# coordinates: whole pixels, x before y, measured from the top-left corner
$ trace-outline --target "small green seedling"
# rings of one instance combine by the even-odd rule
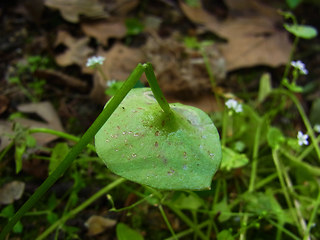
[[[95,136],[96,149],[98,154],[107,165],[109,169],[117,174],[135,182],[161,189],[189,189],[194,190],[209,189],[214,174],[220,165],[221,157],[221,147],[217,130],[209,117],[199,109],[181,104],[168,104],[161,91],[154,74],[151,64],[139,64],[119,90],[107,104],[102,112],[82,137],[44,182],[12,218],[0,234],[0,240],[5,239],[6,235],[27,211],[36,204],[44,194],[64,173],[78,155]],[[131,90],[140,78],[144,71],[151,88],[136,89]]]

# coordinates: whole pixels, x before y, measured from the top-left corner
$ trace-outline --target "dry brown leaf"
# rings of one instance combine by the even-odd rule
[[[277,26],[280,22],[280,18],[277,13],[276,9],[263,5],[257,1],[245,0],[238,1],[234,0],[228,0],[227,3],[229,5],[230,13],[228,19],[219,22],[215,17],[211,15],[202,8],[198,8],[192,7],[180,1],[181,8],[187,17],[195,23],[202,24],[209,30],[227,39],[228,43],[221,45],[222,54],[226,60],[227,70],[233,70],[238,68],[251,67],[257,65],[268,65],[274,67],[287,63],[291,49],[291,44],[286,31],[278,29]]]
[[[211,85],[208,73],[207,73],[204,60],[199,50],[187,49],[181,40],[181,36],[174,32],[170,37],[163,39],[155,34],[149,37],[145,45],[144,50],[147,60],[153,63],[158,81],[161,88],[166,94],[176,95],[184,98],[188,98],[203,94],[203,91],[211,91]],[[223,59],[217,48],[213,45],[207,46],[206,51],[211,68],[217,81],[225,77],[225,68]]]
[[[114,15],[121,16],[127,16],[128,12],[129,12],[136,7],[137,7],[140,1],[138,0],[116,0],[113,5],[112,8],[110,7],[107,8],[110,9],[116,14]]]
[[[12,129],[12,123],[11,123],[7,121],[0,121],[0,152],[11,143],[12,139],[12,137],[11,137],[13,132]]]
[[[117,42],[108,52],[101,50],[96,55],[102,56],[106,58],[102,66],[102,70],[109,80],[114,79],[118,81],[122,81],[126,80],[138,63],[144,62],[143,57],[141,50],[127,47]],[[94,85],[90,95],[95,101],[104,104],[106,100],[106,96],[104,92],[106,88],[106,81],[104,80],[99,72],[95,72],[94,79]]]
[[[58,34],[55,44],[55,46],[57,46],[61,44],[66,45],[67,49],[64,53],[60,54],[55,57],[57,63],[61,66],[68,66],[73,64],[77,64],[81,66],[84,66],[86,62],[88,57],[93,54],[93,49],[87,46],[91,38],[87,37],[79,38],[79,39],[72,37],[68,32],[64,31],[59,31]]]
[[[25,183],[20,181],[13,181],[11,182],[6,184],[0,188],[0,204],[10,204],[14,202],[14,200],[19,200],[23,194],[25,187]]]
[[[88,229],[88,235],[91,236],[97,235],[101,233],[107,229],[110,228],[114,227],[116,225],[117,221],[112,219],[106,218],[99,216],[91,216],[85,223],[85,225]]]
[[[219,109],[215,96],[214,97],[213,93],[205,93],[203,94],[198,96],[190,99],[179,99],[175,97],[172,95],[166,96],[167,101],[170,103],[174,103],[178,102],[183,104],[199,108],[205,112],[217,112],[222,110],[220,109]]]
[[[106,46],[108,43],[108,39],[111,38],[122,38],[126,35],[127,29],[123,21],[112,22],[108,22],[104,21],[105,22],[89,23],[82,23],[81,27],[84,33],[89,36],[94,37],[97,41]]]
[[[79,19],[80,15],[87,16],[85,17],[92,18],[105,18],[109,16],[109,14],[108,13],[104,11],[104,6],[97,0],[46,0],[45,3],[46,6],[59,10],[61,14],[64,19],[70,22],[75,23],[79,22]]]
[[[0,115],[6,111],[8,107],[9,103],[9,99],[4,95],[0,95]]]
[[[46,121],[42,122],[24,118],[15,118],[14,121],[19,123],[26,127],[33,128],[47,128],[59,131],[64,131],[63,127],[57,114],[51,103],[47,102],[39,102],[41,103],[36,103],[24,104],[17,107],[20,112],[27,113],[36,113],[40,117]],[[52,134],[38,133],[33,134],[39,145],[44,145],[58,138]]]

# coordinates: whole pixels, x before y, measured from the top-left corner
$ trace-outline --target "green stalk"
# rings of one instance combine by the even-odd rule
[[[294,156],[293,156],[289,153],[286,151],[282,149],[280,149],[280,152],[287,158],[291,161],[298,167],[304,168],[305,169],[313,175],[316,176],[320,176],[320,168],[315,166],[313,166],[305,162],[304,162],[298,158],[298,159]]]
[[[37,133],[45,133],[57,136],[65,139],[70,140],[74,142],[78,142],[80,141],[80,137],[77,137],[73,135],[59,131],[51,129],[45,128],[33,128],[28,130],[28,133],[32,134]],[[88,144],[88,148],[93,151],[95,151],[95,147],[91,144]]]
[[[222,128],[221,145],[224,146],[225,146],[227,137],[228,121],[229,120],[228,111],[226,107],[224,107],[223,115],[222,124]]]
[[[292,48],[291,48],[289,60],[286,65],[283,77],[281,78],[283,79],[287,78],[289,73],[290,65],[291,67],[291,62],[293,58],[294,53],[297,47],[298,41],[299,43],[299,38],[297,37],[295,37]]]
[[[176,236],[176,235],[167,217],[161,204],[158,207],[161,214],[171,234],[174,239],[179,239]]]
[[[215,78],[212,70],[210,64],[208,56],[204,48],[202,46],[200,49],[200,52],[203,58],[207,72],[208,73],[211,84],[212,89],[214,89],[216,87]]]
[[[126,181],[127,180],[123,178],[119,178],[106,186],[100,190],[76,208],[70,211],[65,215],[54,223],[35,240],[40,240],[44,239],[53,231],[59,226],[63,224],[69,219],[73,217],[77,214],[83,210],[99,198],[108,192],[112,189]]]
[[[107,105],[102,112],[84,134],[81,138],[79,142],[73,147],[65,158],[55,170],[40,186],[35,192],[24,204],[18,211],[10,220],[8,224],[5,226],[0,234],[0,240],[4,240],[7,234],[11,231],[14,226],[26,212],[36,204],[39,200],[46,192],[64,173],[69,167],[73,161],[78,155],[87,145],[93,138],[98,131],[104,124],[115,110],[124,98],[128,93],[134,86],[141,76],[144,71],[144,67],[140,64],[138,65],[131,74],[113,98],[109,101]]]
[[[199,226],[195,225],[180,209],[178,209],[170,204],[167,204],[168,207],[179,217],[191,228],[192,228],[194,232],[195,232],[200,239],[204,240],[208,240],[204,233],[200,230]]]
[[[257,129],[256,128],[255,138],[252,156],[253,161],[252,162],[252,167],[249,185],[248,193],[254,192],[256,180],[257,174],[258,158],[260,139],[262,123],[263,121],[260,120]],[[248,222],[249,216],[247,215],[245,215],[243,219],[243,224],[245,227],[243,231],[240,235],[240,240],[242,240],[246,239],[245,234],[246,236],[246,227]]]
[[[164,239],[167,240],[176,240],[176,238],[181,238],[194,232],[194,230],[190,228],[186,230],[178,233],[177,232],[176,237],[171,237]],[[209,224],[209,221],[211,220],[207,220],[198,225],[198,228],[202,228]]]
[[[216,224],[214,222],[214,207],[217,203],[219,198],[219,196],[221,185],[221,179],[217,179],[216,184],[214,198],[211,207],[211,211],[209,213],[209,224],[207,230],[207,236],[209,240],[211,232],[212,231],[212,227],[213,227],[217,235],[218,233],[218,229],[216,229]]]
[[[314,133],[313,129],[309,120],[302,106],[296,96],[294,95],[290,92],[282,89],[277,89],[279,90],[274,90],[273,93],[278,94],[282,94],[286,95],[293,101],[297,108],[302,119],[304,123],[308,133],[312,141],[312,143],[314,147],[318,157],[319,162],[320,160],[320,147],[319,147],[317,139]]]
[[[147,64],[143,64],[143,67],[150,86],[155,98],[165,113],[169,114],[173,111],[170,108],[170,107],[163,94],[157,81],[151,63],[145,63]]]
[[[284,171],[286,170],[282,168],[280,162],[278,155],[278,150],[276,149],[277,150],[272,150],[272,154],[274,162],[277,172],[281,187],[287,203],[291,214],[294,221],[301,235],[303,234],[303,232],[299,223],[298,217],[295,211],[290,198],[288,190],[286,186],[284,178],[282,174],[283,170]]]
[[[320,188],[318,194],[313,210],[309,219],[309,220],[305,234],[304,238],[303,239],[303,240],[307,240],[310,239],[310,231],[312,226],[313,226],[315,218],[316,218],[318,209],[320,205]]]
[[[281,225],[275,222],[269,218],[265,218],[266,220],[276,227],[280,229],[282,229],[280,230],[289,236],[293,239],[296,240],[300,240],[302,239],[298,237],[289,231]]]
[[[303,231],[303,235],[305,235],[306,230],[307,226],[304,218],[303,217],[301,210],[301,205],[299,201],[298,201],[297,198],[293,199],[293,203],[295,207],[297,217],[300,224],[301,228]],[[296,195],[296,194],[293,187],[292,182],[287,171],[283,171],[284,178],[288,187],[288,189],[291,195]],[[310,240],[309,237],[308,240]]]
[[[103,72],[101,65],[97,65],[97,69],[102,76],[102,78],[106,81],[110,80],[108,76]]]

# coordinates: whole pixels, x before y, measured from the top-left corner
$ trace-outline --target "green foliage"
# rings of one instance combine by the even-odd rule
[[[136,231],[130,228],[130,227],[123,223],[118,223],[116,227],[116,232],[118,240],[143,240],[144,238]]]
[[[262,103],[266,98],[267,97],[268,97],[272,90],[271,79],[271,78],[270,74],[266,74],[266,73],[261,76],[260,81],[258,95],[258,103]]]
[[[94,207],[87,212],[105,212],[107,204],[102,206],[94,201],[107,195],[111,206],[108,210],[117,212],[126,211],[122,216],[131,227],[119,221],[116,227],[117,238],[121,240],[130,239],[143,239],[140,229],[147,238],[160,239],[264,239],[317,239],[320,234],[319,230],[311,226],[319,223],[317,218],[320,204],[320,195],[318,179],[320,175],[320,159],[319,136],[313,129],[315,124],[320,123],[319,112],[319,100],[314,101],[308,118],[297,95],[292,93],[304,91],[304,87],[297,86],[296,81],[300,73],[296,68],[291,70],[288,62],[288,70],[284,75],[282,83],[288,90],[271,85],[271,75],[261,75],[259,89],[251,95],[245,93],[245,102],[231,94],[217,95],[219,110],[213,114],[215,126],[207,115],[198,109],[180,104],[167,104],[157,85],[150,80],[153,94],[146,88],[131,90],[143,72],[150,78],[150,68],[146,70],[146,65],[139,65],[126,82],[115,86],[111,85],[107,94],[114,97],[106,104],[105,109],[81,139],[59,133],[63,138],[78,142],[70,151],[67,143],[59,142],[50,149],[45,148],[46,156],[32,155],[49,161],[49,179],[45,183],[54,183],[66,170],[73,160],[77,160],[64,177],[64,183],[74,183],[58,198],[54,191],[42,205],[39,199],[50,186],[41,185],[23,210],[19,212],[20,216],[37,203],[25,218],[36,222],[35,215],[44,215],[49,227],[37,239],[47,239],[49,234],[55,232],[57,238],[62,230],[66,239],[81,239],[79,228],[74,226],[69,219],[74,218],[77,223],[84,218],[76,215],[94,202]],[[19,173],[23,159],[29,154],[27,150],[35,146],[34,140],[26,130],[16,128],[14,138],[16,169]],[[1,209],[0,217],[11,220],[11,225],[0,234],[2,240],[11,227],[17,233],[23,232],[22,225],[14,210],[13,203]],[[201,51],[205,59],[205,46],[213,42],[200,42],[195,38],[184,38],[187,47]],[[108,167],[108,171],[96,156],[95,148],[90,145],[83,151],[98,130],[96,137],[96,150]],[[296,137],[299,130],[308,135],[309,146],[301,145]],[[291,31],[297,37],[311,37],[313,30],[303,29]],[[92,189],[92,185],[100,190],[86,199],[82,198],[82,190]],[[231,96],[239,107],[237,112],[235,107],[223,106],[223,101]],[[24,83],[24,79],[14,75],[10,80],[12,84]],[[294,26],[298,26],[292,13],[284,13],[285,17],[293,19]],[[115,176],[113,172],[142,185],[135,184]],[[40,58],[28,59],[29,64],[37,65]],[[142,30],[134,26],[131,34],[139,34]],[[184,189],[205,189],[205,191],[192,192]],[[299,114],[288,114],[295,106]],[[221,146],[215,125],[221,133]],[[221,157],[221,170],[213,177],[219,166]],[[179,191],[167,191],[162,189],[183,189]],[[157,225],[155,229],[152,225],[153,219]]]
[[[285,139],[280,129],[279,129],[275,127],[270,127],[267,134],[267,138],[269,146],[274,149],[279,148],[285,141]]]
[[[123,82],[118,81],[116,82],[115,82],[111,84],[108,87],[105,92],[105,94],[111,97],[115,95],[118,90],[120,89],[123,84]]]
[[[56,144],[52,151],[49,166],[49,174],[51,174],[66,156],[67,155],[69,151],[69,147],[68,147],[67,143],[60,143]]]
[[[248,157],[244,154],[240,154],[227,147],[223,146],[222,149],[222,156],[221,169],[224,170],[229,171],[232,169],[234,169],[242,167],[246,165],[249,161]]]
[[[217,238],[217,240],[232,240],[236,239],[234,238],[229,230],[224,230],[220,232],[219,231]]]
[[[205,206],[203,199],[202,199],[197,195],[194,193],[184,194],[186,193],[181,192],[177,192],[171,200],[171,206],[173,206],[178,209],[196,210],[204,206]]]
[[[315,38],[318,34],[316,29],[312,26],[304,25],[288,24],[284,24],[285,29],[289,32],[298,37],[306,39],[310,39]]]
[[[32,135],[28,134],[27,130],[20,125],[19,124],[15,124],[14,128],[15,134],[14,138],[15,152],[14,158],[15,158],[16,169],[16,173],[18,173],[21,171],[22,167],[22,165],[23,157],[28,147],[31,148],[35,146],[36,145],[36,141]]]
[[[286,0],[287,5],[292,9],[296,8],[299,4],[303,2],[303,0]]]
[[[128,18],[125,20],[125,24],[127,29],[127,34],[128,36],[137,35],[143,32],[144,28],[144,25],[136,18]]]
[[[15,74],[11,76],[9,76],[8,81],[10,83],[19,86],[24,95],[34,102],[38,102],[42,97],[44,93],[44,89],[46,82],[44,79],[40,79],[36,77],[34,77],[34,73],[39,69],[50,69],[53,65],[52,61],[48,57],[36,56],[29,56],[26,61],[27,62],[22,62],[18,63],[14,66]]]
[[[11,203],[10,205],[8,205],[2,209],[0,213],[0,217],[6,218],[9,219],[14,216],[15,212],[14,207]],[[13,232],[16,233],[22,233],[23,231],[23,226],[21,222],[22,221],[18,221],[13,228]]]
[[[199,0],[184,0],[186,4],[192,7],[200,7],[201,5],[201,1]]]

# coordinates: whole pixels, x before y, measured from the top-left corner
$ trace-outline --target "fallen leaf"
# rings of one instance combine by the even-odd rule
[[[210,112],[217,112],[222,110],[220,109],[219,109],[215,96],[211,93],[203,93],[195,98],[185,99],[178,98],[173,95],[166,96],[166,98],[169,103],[173,103],[178,102],[185,105],[188,105],[199,108],[205,112],[209,113]]]
[[[226,66],[228,71],[239,68],[250,67],[258,65],[268,65],[273,67],[277,67],[287,63],[290,53],[292,45],[289,40],[287,32],[277,27],[281,22],[280,17],[277,13],[277,10],[267,6],[257,1],[241,0],[242,1],[229,0],[225,2],[229,8],[229,15],[227,19],[223,21],[219,21],[205,10],[201,7],[192,7],[180,1],[180,7],[188,18],[193,22],[204,25],[206,29],[211,31],[228,40],[227,44],[221,44],[220,48],[226,61]]]
[[[117,221],[112,219],[106,218],[99,216],[94,216],[96,215],[92,216],[85,222],[85,225],[88,229],[88,235],[91,236],[97,235],[103,232],[107,229],[111,228],[116,225]]]
[[[9,103],[9,99],[4,95],[0,95],[0,115],[6,111],[8,107]]]
[[[81,27],[84,33],[89,36],[93,37],[101,44],[106,46],[108,43],[108,39],[111,38],[118,38],[118,39],[122,38],[126,35],[127,29],[123,21],[108,22],[104,21],[103,22],[89,23],[82,23]]]
[[[143,49],[146,56],[147,60],[153,63],[158,81],[161,88],[166,94],[178,96],[184,98],[188,98],[204,94],[205,91],[210,92],[212,87],[206,67],[204,60],[199,50],[186,48],[185,44],[180,40],[181,36],[177,33],[173,33],[172,35],[164,39],[155,34],[151,34],[146,43]],[[214,44],[205,48],[211,69],[215,76],[216,81],[224,78],[226,73],[224,60]]]
[[[114,10],[115,15],[120,16],[127,16],[128,13],[136,7],[137,7],[140,2],[139,0],[116,0],[112,9]]]
[[[12,139],[12,132],[13,134],[12,127],[12,123],[11,123],[7,121],[0,121],[0,152],[11,143]]]
[[[25,183],[20,181],[13,181],[11,182],[6,184],[0,188],[0,204],[10,204],[14,202],[14,200],[19,200],[21,197],[24,191],[25,187]]]
[[[79,39],[72,37],[68,32],[64,31],[59,31],[57,37],[55,44],[55,46],[57,46],[61,44],[66,46],[67,48],[65,52],[56,56],[55,59],[58,65],[65,67],[70,65],[75,64],[82,66],[85,66],[88,57],[93,54],[93,49],[87,46],[91,38],[87,37],[79,38]]]
[[[61,0],[46,0],[45,3],[46,6],[49,7],[59,10],[61,14],[64,19],[70,22],[75,23],[79,22],[80,15],[87,16],[85,17],[97,19],[98,18],[105,18],[109,16],[109,14],[105,11],[104,10],[104,6],[97,0],[67,0],[69,1]]]
[[[20,112],[27,113],[35,113],[45,121],[45,122],[38,121],[30,119],[22,118],[15,118],[14,121],[19,123],[26,127],[33,128],[47,128],[59,131],[64,131],[60,120],[55,110],[50,102],[41,102],[39,103],[32,103],[19,105],[17,108]],[[58,138],[56,136],[51,134],[41,133],[36,133],[32,136],[37,140],[37,144],[44,145]]]

